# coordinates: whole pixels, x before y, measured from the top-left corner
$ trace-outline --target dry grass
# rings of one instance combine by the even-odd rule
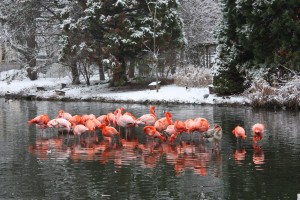
[[[281,86],[275,87],[270,86],[266,81],[262,80],[257,81],[252,84],[244,93],[251,101],[252,106],[257,107],[274,107],[274,106],[290,108],[298,108],[300,105],[300,77],[295,77],[295,78]]]
[[[175,84],[179,86],[198,87],[205,87],[212,83],[212,78],[213,78],[212,74],[211,69],[205,68],[201,68],[190,65],[181,69],[177,69],[177,71],[175,75],[173,75],[174,81]]]

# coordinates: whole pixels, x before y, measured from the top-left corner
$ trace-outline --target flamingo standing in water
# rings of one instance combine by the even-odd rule
[[[37,116],[34,118],[28,121],[28,123],[29,125],[34,124],[36,124],[36,127],[39,129],[41,129],[41,134],[44,132],[42,131],[48,127],[47,124],[49,122],[49,118],[47,114],[43,114],[38,116]]]
[[[155,138],[159,138],[161,142],[162,141],[165,141],[165,137],[163,136],[162,135],[162,134],[158,132],[154,126],[145,126],[143,130],[144,132],[148,137],[152,138],[152,142],[151,153],[153,150],[154,140]]]
[[[109,121],[109,125],[112,126],[112,125],[116,127],[117,126],[116,121],[116,117],[114,113],[110,112],[107,114],[107,120]]]
[[[78,136],[79,143],[80,141],[80,136],[84,133],[88,132],[89,130],[87,127],[81,124],[77,124],[77,126],[74,122],[72,129],[73,129],[73,134]]]
[[[77,115],[75,115],[70,118],[67,120],[72,124],[81,124],[81,116]]]
[[[253,136],[253,142],[256,143],[262,139],[264,131],[264,125],[259,123],[257,123],[252,126]]]
[[[93,120],[94,119],[88,119],[87,121],[86,119],[85,126],[89,129],[89,133],[93,133],[95,137],[96,128],[97,126]]]
[[[162,118],[156,121],[154,125],[157,131],[161,131],[165,130],[168,126],[173,124],[172,118],[172,114],[171,113],[167,111],[165,114],[165,117]]]
[[[68,135],[72,127],[71,123],[67,120],[63,118],[57,118],[55,119],[50,120],[47,124],[48,127],[53,128],[57,128],[59,132],[62,132],[66,130],[68,133]]]
[[[108,115],[102,115],[98,117],[97,120],[102,124],[106,124],[108,127],[110,124],[110,123],[108,119]]]
[[[47,114],[43,114],[38,116],[37,116],[34,118],[28,121],[28,123],[29,125],[34,124],[38,125],[37,127],[41,128],[44,127],[46,128],[47,126],[48,121],[49,123],[49,118]]]
[[[150,114],[145,114],[138,118],[137,120],[137,124],[141,124],[147,126],[153,126],[155,123],[157,119],[155,112],[155,106],[151,106],[150,109]]]
[[[244,128],[240,126],[236,126],[234,130],[232,132],[238,140],[239,139],[245,140],[246,138],[246,134]]]
[[[206,132],[204,132],[203,137],[208,139],[209,141],[212,140],[215,142],[215,147],[219,147],[219,144],[222,138],[222,129],[220,125],[219,124],[215,124],[214,128],[212,129],[210,129]]]
[[[105,124],[101,124],[100,128],[102,129],[102,135],[106,138],[111,138],[110,140],[116,136],[118,136],[119,137],[119,141],[120,141],[120,134],[114,127],[108,126]]]
[[[118,109],[115,111],[116,115],[116,121],[119,127],[124,127],[126,130],[126,138],[127,140],[128,131],[129,133],[129,128],[135,127],[136,125],[136,120],[134,116],[129,113],[124,113],[126,114],[122,115],[122,111],[125,109],[123,108],[119,109]]]
[[[195,131],[199,132],[199,139],[202,138],[200,134],[201,134],[208,131],[210,127],[210,126],[207,120],[204,118],[199,117],[194,119],[195,120],[189,119],[184,122],[186,126],[187,130],[188,133],[191,134],[191,139],[193,142],[193,132]]]
[[[171,136],[169,138],[169,142],[173,143],[175,139],[176,139],[179,134],[180,134],[180,142],[181,144],[182,133],[186,131],[187,130],[186,127],[185,123],[181,121],[177,120],[176,120],[174,124],[175,125],[169,125],[167,129],[166,130],[169,128],[171,131],[170,130]],[[173,130],[171,129],[172,127],[173,129]]]
[[[64,118],[64,119],[68,120],[73,117],[72,116],[70,113],[66,112],[63,110],[59,110],[59,114],[58,114],[57,118]]]

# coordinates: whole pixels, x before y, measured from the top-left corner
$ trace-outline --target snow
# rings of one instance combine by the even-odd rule
[[[27,78],[20,80],[19,79],[7,81],[5,78],[10,72],[0,72],[0,96],[5,96],[6,93],[21,95],[35,95],[41,99],[47,100],[55,98],[60,99],[65,98],[78,101],[79,100],[93,100],[129,102],[143,103],[149,101],[153,102],[170,103],[202,104],[246,104],[250,103],[249,99],[243,96],[219,97],[214,94],[209,94],[209,88],[188,88],[174,85],[161,86],[158,93],[156,90],[145,89],[137,91],[113,91],[113,88],[109,87],[108,83],[101,83],[96,85],[95,82],[99,82],[98,76],[92,76],[92,86],[86,86],[85,84],[77,85],[71,85],[71,81],[68,76],[61,78],[39,78],[38,80],[32,81]],[[65,96],[60,96],[54,91],[56,90],[65,91]],[[44,87],[46,91],[37,91],[37,87]],[[68,84],[66,88],[61,89],[61,84],[63,83]]]

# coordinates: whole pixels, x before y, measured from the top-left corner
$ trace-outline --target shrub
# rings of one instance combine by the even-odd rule
[[[211,69],[205,68],[196,67],[192,65],[191,65],[186,66],[186,67],[178,69],[173,77],[174,79],[174,83],[179,86],[198,87],[205,87],[212,83],[212,74]]]

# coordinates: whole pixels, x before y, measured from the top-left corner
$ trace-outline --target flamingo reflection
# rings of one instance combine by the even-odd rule
[[[265,163],[265,158],[264,153],[262,147],[258,145],[255,142],[253,145],[253,163],[257,165],[261,165]]]
[[[70,159],[75,162],[90,161],[98,160],[103,165],[109,162],[113,162],[115,166],[119,168],[125,165],[138,165],[144,168],[155,168],[158,162],[162,160],[170,164],[174,167],[174,171],[176,175],[180,175],[187,170],[202,176],[207,176],[209,168],[219,168],[221,165],[221,156],[220,152],[217,154],[209,150],[205,144],[199,143],[198,145],[183,142],[177,145],[159,142],[154,144],[151,141],[141,144],[136,137],[132,137],[129,139],[121,139],[120,142],[113,142],[105,140],[103,137],[97,140],[93,137],[80,138],[80,140],[75,136],[72,137],[68,143],[64,142],[67,136],[60,135],[59,137],[36,139],[35,144],[29,146],[28,151],[41,160],[45,160],[53,158],[66,159]],[[219,176],[220,170],[214,170],[215,176]],[[49,150],[52,150],[50,157],[49,155]]]
[[[236,164],[241,165],[242,165],[242,161],[244,161],[246,157],[246,152],[245,148],[238,148],[240,149],[236,149],[234,153],[234,159],[236,163]]]

